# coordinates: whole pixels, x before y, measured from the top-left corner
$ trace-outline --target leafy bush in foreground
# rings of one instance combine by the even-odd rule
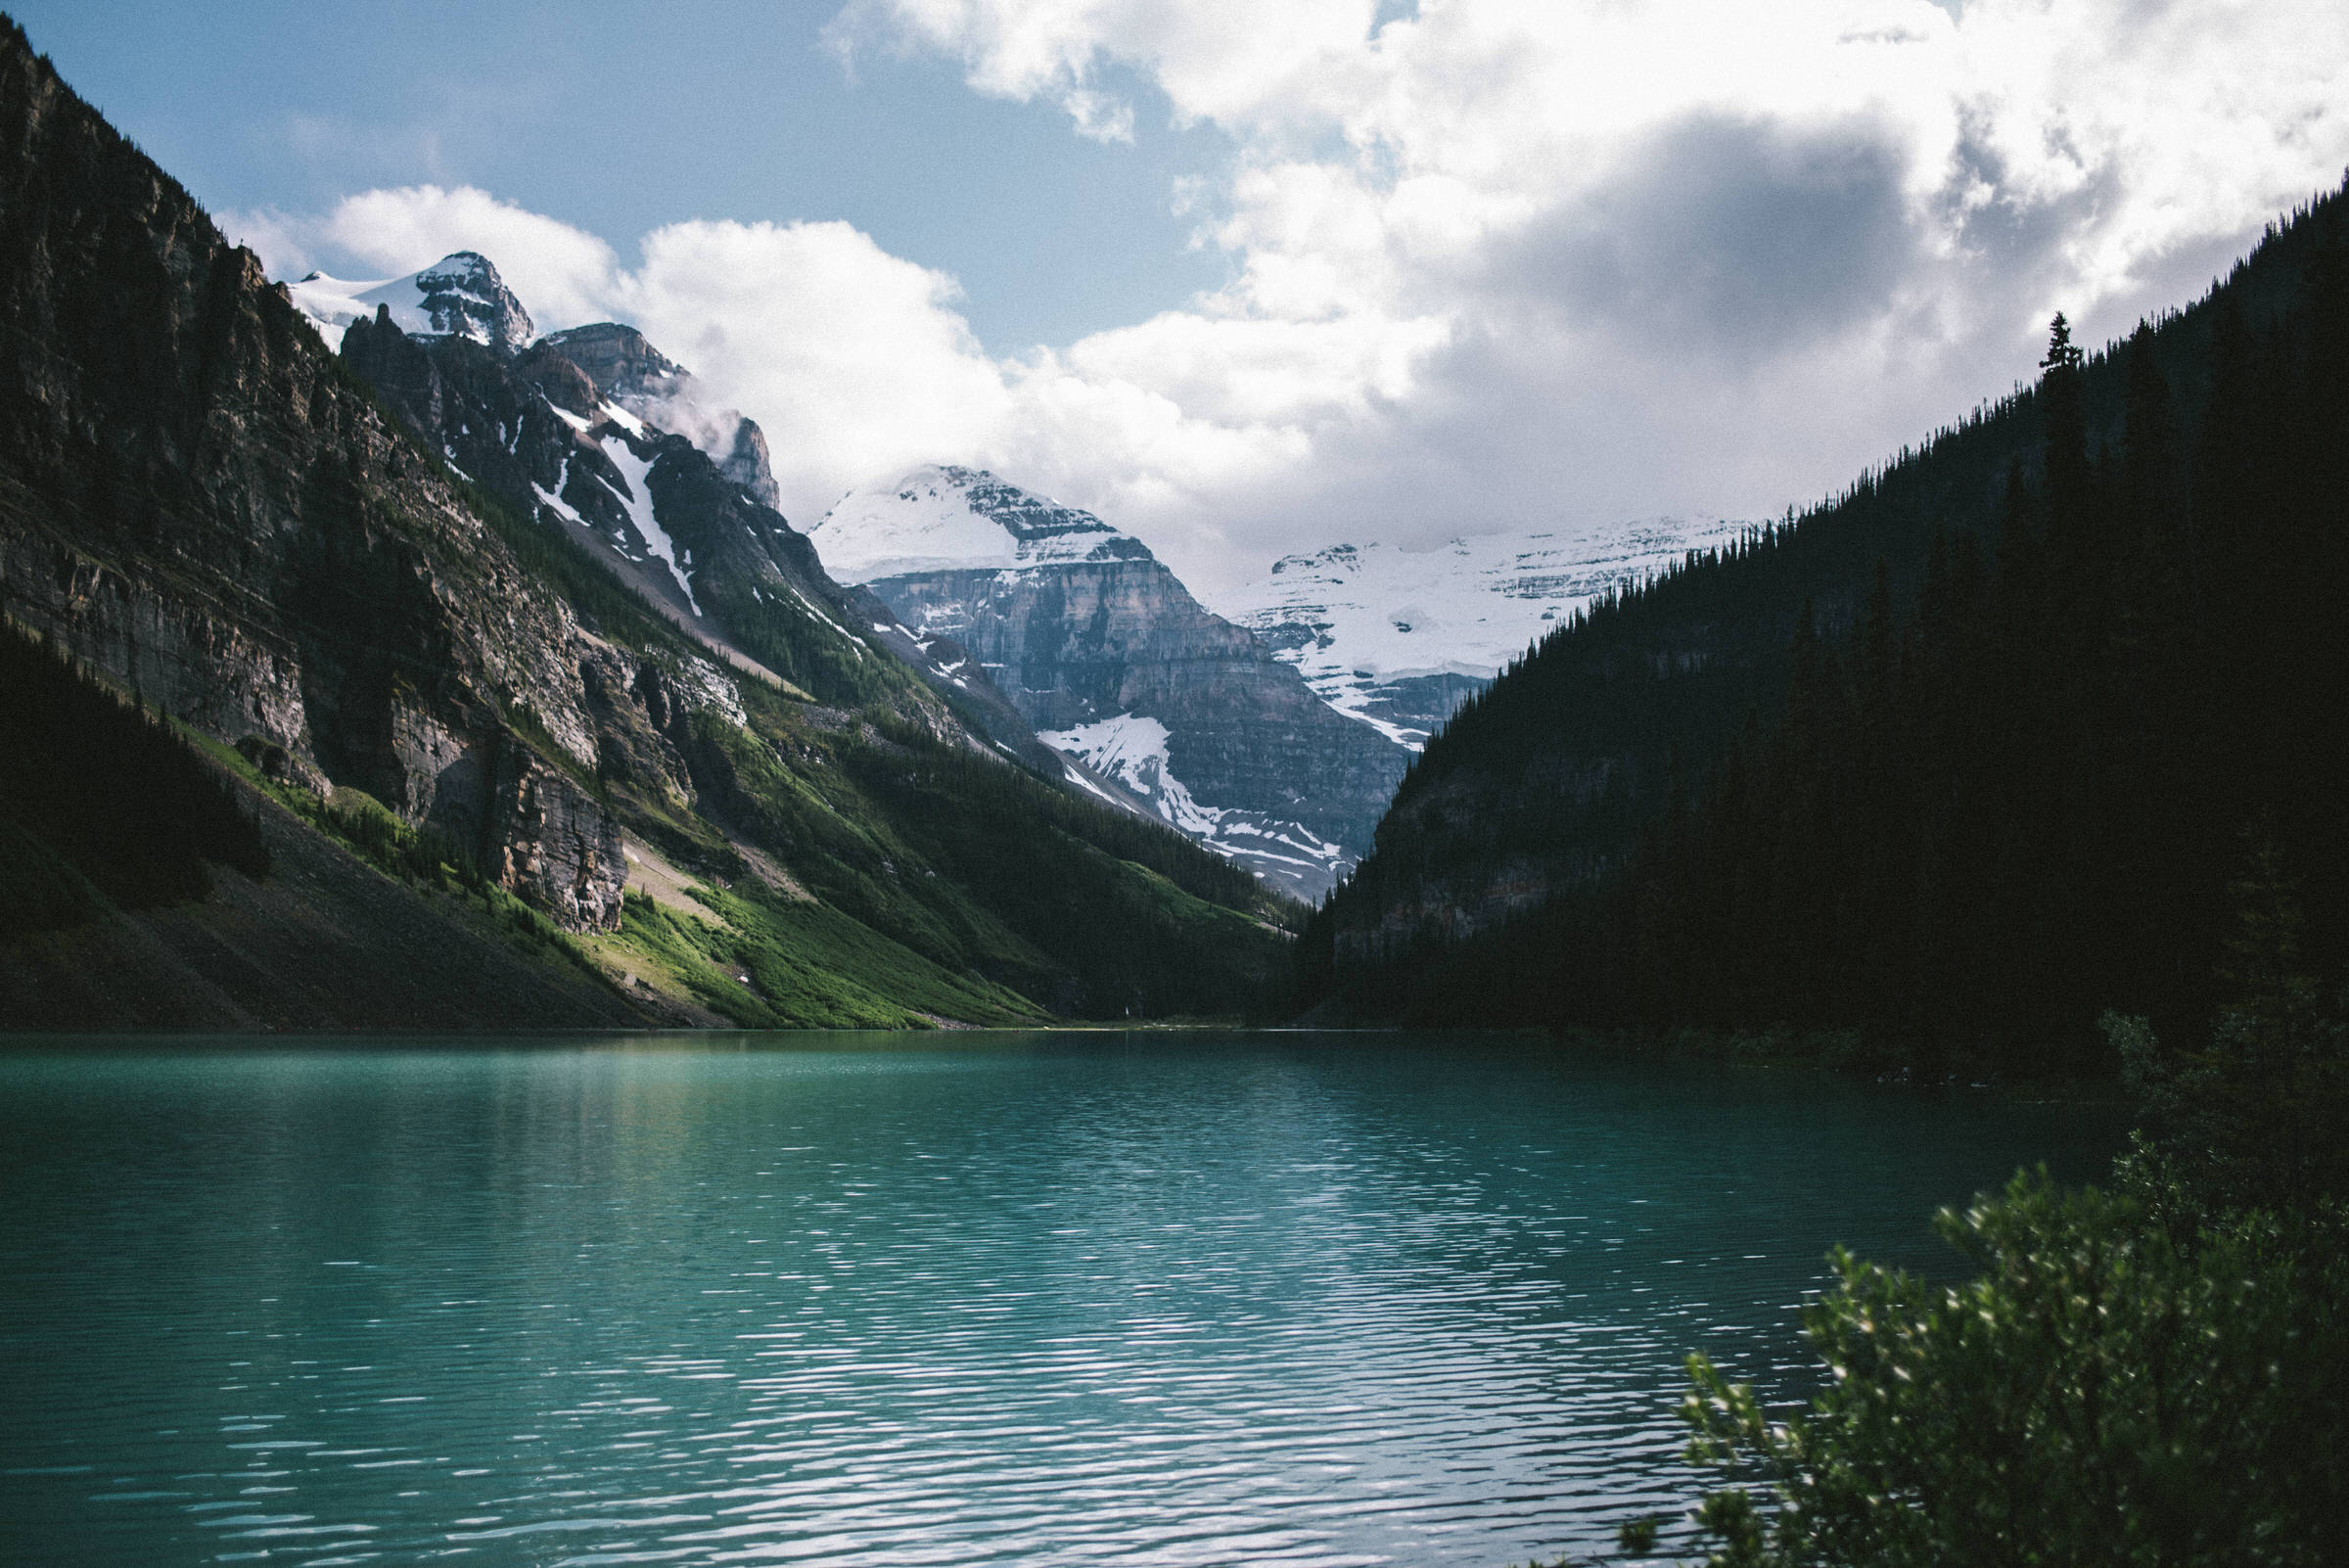
[[[1690,1357],[1693,1461],[1759,1472],[1769,1498],[1735,1486],[1707,1498],[1697,1519],[1721,1545],[1712,1562],[1743,1568],[1854,1564],[2316,1565],[2349,1562],[2349,1448],[2340,1437],[2349,1366],[2349,1007],[2326,1007],[2302,956],[2297,892],[2267,840],[2254,832],[2224,978],[2235,992],[2200,1042],[2165,1048],[2142,1019],[2107,1014],[2104,1023],[2138,1101],[2139,1127],[2116,1171],[2120,1194],[2056,1189],[2045,1174],[2018,1176],[2002,1196],[1937,1217],[1937,1228],[1979,1271],[1969,1283],[1946,1289],[1835,1253],[1840,1284],[1806,1313],[1806,1330],[1833,1382],[1806,1412],[1770,1421],[1749,1387],[1730,1385],[1703,1355]]]
[[[1938,1228],[1981,1272],[1967,1284],[1947,1289],[1836,1253],[1841,1285],[1806,1312],[1806,1328],[1834,1382],[1804,1413],[1772,1422],[1748,1386],[1730,1385],[1702,1354],[1690,1357],[1692,1460],[1757,1469],[1774,1493],[1766,1504],[1741,1486],[1714,1493],[1698,1519],[1721,1545],[1710,1561],[1740,1568],[1803,1564],[2327,1564],[2349,1561],[2349,1477],[2335,1431],[2349,1382],[2349,1268],[2333,1217],[2292,1222],[2256,1213],[2208,1227],[2184,1244],[2149,1223],[2132,1199],[2055,1188],[2043,1174],[2018,1176],[2001,1198],[1938,1217]]]

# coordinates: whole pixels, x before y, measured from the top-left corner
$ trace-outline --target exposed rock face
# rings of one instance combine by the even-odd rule
[[[594,385],[599,396],[661,397],[687,379],[684,368],[661,353],[636,329],[618,323],[603,322],[547,334],[543,346],[575,363]]]
[[[1043,739],[1142,795],[1166,820],[1293,892],[1316,898],[1361,854],[1404,768],[1405,749],[1323,703],[1255,636],[1204,609],[1143,544],[1089,514],[1058,505],[972,469],[929,468],[852,494],[810,533],[828,566],[868,585],[925,639],[949,638],[970,653]]]
[[[535,584],[498,538],[456,502],[440,470],[389,429],[246,252],[229,247],[192,200],[58,80],[12,24],[0,33],[0,606],[185,720],[234,743],[249,738],[483,849],[485,865],[512,865],[512,885],[566,920],[611,920],[622,882],[616,829],[593,795],[530,749],[505,717],[525,706],[571,763],[591,772],[598,753],[579,665],[592,646],[562,600]]]
[[[781,493],[771,472],[769,448],[759,425],[734,409],[717,407],[687,369],[665,356],[632,327],[607,322],[547,334],[539,346],[573,362],[589,378],[599,399],[609,400],[661,430],[685,436],[711,456],[727,479],[749,490],[755,500],[771,510],[779,507]]]
[[[433,332],[464,338],[505,352],[518,351],[531,340],[534,330],[530,317],[485,257],[474,252],[457,252],[414,275],[414,284],[421,297],[420,308]]]
[[[772,474],[769,448],[762,432],[756,422],[744,417],[736,426],[732,444],[725,456],[719,459],[719,466],[728,479],[739,484],[762,505],[770,509],[779,509],[780,489]]]

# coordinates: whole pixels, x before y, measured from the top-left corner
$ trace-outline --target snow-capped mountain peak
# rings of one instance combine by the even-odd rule
[[[530,317],[485,256],[470,251],[456,252],[406,277],[384,280],[342,280],[316,271],[287,287],[294,304],[311,321],[330,348],[336,348],[352,320],[374,316],[381,305],[403,331],[415,337],[464,337],[504,352],[518,351],[530,343],[535,331]]]
[[[889,482],[868,484],[851,492],[808,531],[828,572],[841,581],[863,582],[914,573],[1011,569],[1063,562],[1151,559],[1141,542],[1087,512],[1064,506],[999,480],[990,472],[951,465],[924,465]]]

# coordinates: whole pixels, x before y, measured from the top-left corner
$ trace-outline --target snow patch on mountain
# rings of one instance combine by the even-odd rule
[[[1186,787],[1168,769],[1170,731],[1161,720],[1128,713],[1064,731],[1043,733],[1038,736],[1057,750],[1079,758],[1097,772],[1113,778],[1151,801],[1165,818],[1185,831],[1201,831],[1214,825],[1210,809],[1199,807]]]
[[[1011,570],[1066,562],[1150,558],[1138,540],[1082,510],[1065,507],[1001,481],[989,472],[948,465],[924,465],[891,482],[872,484],[852,491],[807,531],[828,573],[840,581],[861,583],[909,574],[972,570]]]
[[[1744,533],[1746,525],[1662,518],[1626,524],[1455,539],[1431,551],[1348,542],[1280,559],[1265,577],[1213,596],[1210,608],[1255,632],[1326,702],[1415,750],[1467,695],[1489,682],[1527,647],[1610,589],[1629,585],[1676,565],[1687,551],[1728,543]]]
[[[1170,730],[1159,718],[1128,713],[1060,731],[1038,733],[1044,743],[1141,798],[1163,821],[1275,884],[1312,895],[1344,874],[1354,862],[1340,845],[1322,839],[1301,825],[1253,811],[1202,805],[1170,767]],[[1103,793],[1073,772],[1071,776],[1098,795]]]
[[[695,597],[686,565],[681,565],[672,539],[657,521],[649,482],[652,462],[638,457],[625,440],[607,438],[598,442],[625,482],[625,488],[618,496],[651,554],[661,560],[668,569],[684,592],[693,614],[700,619],[704,614]]]

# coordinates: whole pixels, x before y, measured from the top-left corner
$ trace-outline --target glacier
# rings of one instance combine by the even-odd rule
[[[1211,609],[1253,631],[1325,702],[1414,751],[1466,699],[1543,636],[1607,591],[1635,584],[1679,563],[1686,553],[1731,543],[1751,529],[1746,523],[1667,518],[1456,538],[1432,549],[1343,542],[1280,558],[1261,578],[1207,595]]]
[[[987,471],[926,463],[892,480],[852,489],[807,531],[828,571],[837,580],[858,583],[916,574],[968,571],[1009,571],[1065,562],[1147,559],[1149,551],[1138,540],[1087,512],[1060,505],[1007,484]]]

